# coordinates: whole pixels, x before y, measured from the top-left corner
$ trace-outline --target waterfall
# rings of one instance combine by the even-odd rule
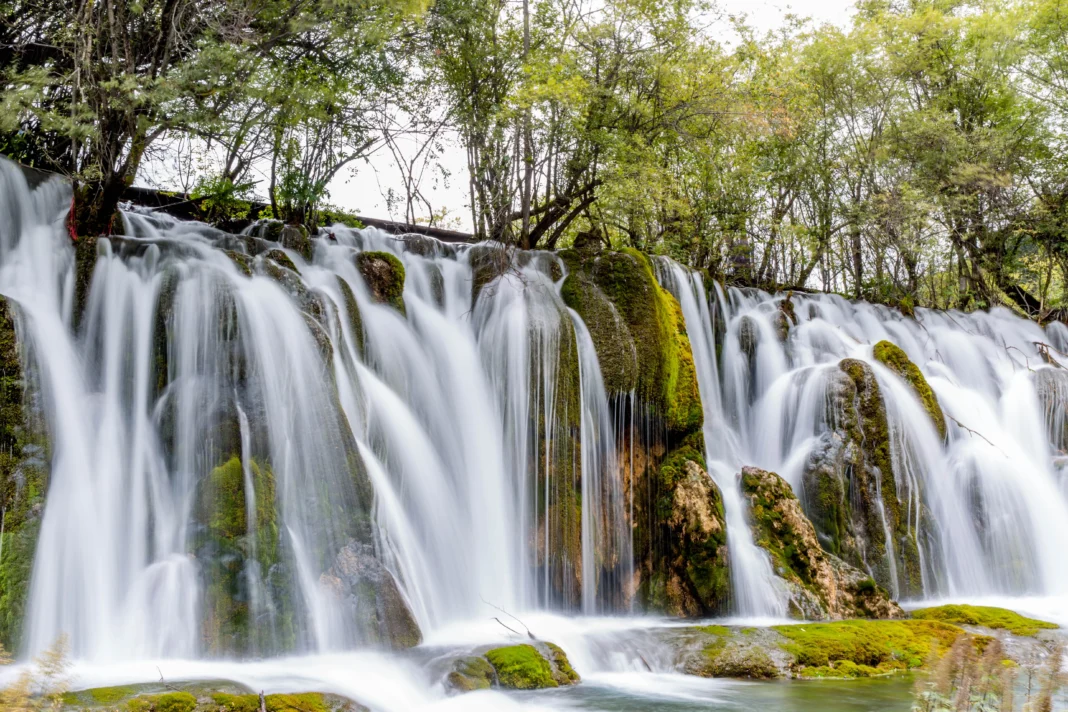
[[[85,262],[86,245],[73,243],[64,223],[71,189],[56,179],[31,189],[14,165],[0,160],[0,293],[11,308],[26,373],[27,401],[45,445],[29,444],[26,457],[47,470],[47,492],[35,492],[37,537],[22,627],[22,654],[38,653],[66,633],[78,659],[103,662],[125,659],[259,657],[389,648],[384,610],[404,609],[425,637],[507,613],[596,617],[640,613],[639,590],[649,565],[635,532],[652,539],[641,516],[671,503],[642,501],[666,448],[655,410],[632,385],[615,388],[592,321],[565,305],[566,255],[511,250],[497,244],[459,245],[338,226],[319,232],[303,250],[275,240],[263,224],[239,236],[139,209],[123,212],[124,235],[98,239]],[[740,474],[745,465],[777,472],[794,489],[828,551],[846,558],[900,597],[1068,596],[1068,572],[1059,560],[1068,540],[1068,369],[1068,327],[1041,327],[1001,309],[969,314],[918,309],[915,318],[832,295],[782,294],[723,287],[668,259],[658,259],[658,279],[679,302],[701,400],[706,469],[722,495],[730,565],[730,614],[779,619],[791,612],[791,594],[751,529]],[[842,487],[858,466],[870,477],[871,511],[846,534],[821,519],[819,483]],[[895,343],[920,370],[946,418],[937,423],[918,388],[875,354],[883,339]],[[366,258],[385,270],[403,268],[403,290],[390,298],[361,265]],[[25,523],[6,505],[0,513],[0,555],[9,561],[11,529]],[[857,438],[873,408],[886,445],[879,453]],[[651,635],[642,650],[668,659]],[[596,655],[611,658],[614,632]]]
[[[709,473],[719,487],[724,500],[735,612],[744,617],[784,617],[787,609],[785,593],[778,584],[767,554],[756,546],[747,520],[738,480],[743,465],[748,464],[739,453],[738,432],[730,427],[724,415],[715,347],[716,326],[713,322],[708,299],[699,275],[690,272],[675,262],[661,263],[661,278],[679,301],[690,337],[704,412],[703,432]]]

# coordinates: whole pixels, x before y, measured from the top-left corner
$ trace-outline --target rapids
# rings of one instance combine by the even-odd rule
[[[70,188],[55,178],[31,189],[17,167],[0,159],[0,293],[18,307],[16,324],[32,402],[48,435],[50,472],[23,622],[23,659],[69,635],[79,686],[115,684],[169,679],[231,679],[258,689],[339,692],[377,709],[695,708],[741,709],[760,702],[794,710],[795,693],[682,676],[656,632],[682,623],[644,616],[635,596],[634,493],[627,480],[634,455],[616,444],[645,426],[633,394],[608,393],[588,326],[560,297],[567,266],[556,254],[400,239],[374,229],[330,228],[313,237],[312,259],[284,250],[299,272],[281,281],[265,267],[263,240],[132,208],[123,213],[123,236],[99,240],[91,284],[80,305],[75,250],[65,226]],[[666,258],[656,259],[657,279],[678,299],[690,340],[703,411],[706,463],[723,496],[731,565],[732,615],[753,622],[785,619],[790,596],[750,532],[737,474],[745,464],[775,471],[803,494],[806,468],[836,424],[827,384],[841,359],[869,363],[884,397],[897,493],[916,532],[923,600],[999,598],[1053,610],[1054,620],[1067,620],[1068,476],[1067,385],[1042,355],[1068,352],[1068,327],[1041,327],[1001,309],[969,314],[916,309],[916,318],[833,295],[792,295],[797,320],[784,342],[776,334],[783,295],[723,287]],[[564,647],[584,681],[580,689],[516,697],[493,691],[448,699],[433,661],[446,650],[509,639],[502,610]],[[425,640],[406,653],[382,652],[323,584],[339,550],[362,534],[397,585]],[[228,572],[201,548],[206,506],[201,482],[220,473],[218,454],[234,452],[246,538],[238,583],[250,631],[241,659],[204,641],[222,602],[215,583]],[[924,373],[947,417],[945,441],[907,383],[873,357],[873,345],[885,338],[897,344]],[[352,257],[371,250],[393,254],[404,266],[403,312],[376,299]],[[478,263],[489,254],[508,266],[474,298]],[[559,487],[580,486],[577,517],[550,505]],[[892,691],[884,709],[907,709],[907,688],[873,687]],[[887,535],[892,594],[906,598]],[[233,258],[251,244],[261,252]]]

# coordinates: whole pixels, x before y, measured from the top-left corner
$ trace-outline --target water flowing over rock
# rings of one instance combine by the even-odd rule
[[[791,609],[795,616],[808,619],[865,617],[870,618],[901,618],[904,612],[872,578],[821,548],[814,529],[789,485],[776,474],[747,466],[741,473],[742,491],[749,500],[750,518],[756,542],[770,554],[778,575],[785,581],[791,592]]]
[[[970,314],[915,309],[915,316],[834,296],[730,288],[667,259],[611,248],[594,235],[559,253],[515,250],[498,244],[458,245],[339,226],[315,235],[268,220],[239,235],[140,209],[122,212],[120,235],[71,240],[64,226],[70,188],[56,179],[31,189],[9,163],[0,163],[0,629],[0,642],[32,656],[67,633],[75,656],[91,663],[138,659],[265,658],[400,648],[498,616],[586,615],[597,622],[622,613],[758,617],[897,616],[895,597],[1068,595],[1063,552],[1068,543],[1067,379],[1036,344],[1067,344],[1064,326],[1040,327],[1001,310]],[[443,661],[458,690],[503,684],[501,669],[521,659],[490,661],[478,649]],[[783,662],[755,657],[736,641],[725,643],[714,673],[762,676]],[[677,670],[651,634],[620,654],[633,669]],[[571,677],[552,647],[536,643],[538,680]]]
[[[343,614],[355,620],[360,639],[370,644],[396,649],[408,648],[417,645],[422,639],[421,631],[393,575],[386,569],[375,555],[371,546],[352,541],[341,549],[332,567],[321,575],[319,583],[342,600],[345,607]]]

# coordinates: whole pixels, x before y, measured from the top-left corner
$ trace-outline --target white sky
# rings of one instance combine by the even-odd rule
[[[385,219],[404,220],[403,206],[391,215],[385,196],[391,188],[403,195],[403,184],[398,170],[388,150],[382,148],[367,160],[355,163],[334,179],[329,186],[329,203],[365,216]],[[853,0],[717,0],[718,8],[727,15],[745,14],[750,24],[762,32],[773,29],[783,21],[784,14],[792,14],[811,18],[819,24],[828,22],[845,25],[852,13]],[[430,201],[435,213],[447,208],[448,227],[470,230],[469,204],[465,156],[461,147],[454,140],[446,143],[446,152],[440,161],[451,174],[447,184],[429,179],[424,182],[423,193]],[[158,164],[145,167],[140,177],[150,183],[176,189],[173,170]],[[722,38],[729,43],[729,35]]]

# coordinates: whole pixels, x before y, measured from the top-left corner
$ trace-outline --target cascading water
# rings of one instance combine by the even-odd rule
[[[1046,331],[1001,309],[969,315],[918,309],[915,321],[879,305],[852,303],[833,295],[791,295],[797,325],[784,328],[783,296],[733,288],[725,295],[718,287],[711,307],[722,320],[722,412],[726,414],[719,433],[706,431],[710,453],[738,453],[728,472],[737,472],[738,464],[753,465],[781,474],[804,500],[806,477],[836,428],[832,392],[842,359],[859,359],[871,368],[885,404],[895,488],[906,530],[913,532],[920,578],[911,595],[925,597],[1015,595],[1064,596],[1068,591],[1064,568],[1056,559],[1068,541],[1068,505],[1056,462],[1065,409],[1063,366],[1043,363],[1042,344],[1063,345],[1059,323]],[[911,386],[872,356],[873,345],[885,339],[898,344],[925,375],[947,415],[948,437],[945,444]],[[869,572],[883,566],[895,596],[909,596],[892,560],[900,556],[880,491],[877,498],[890,563],[868,560]],[[664,278],[679,295],[689,325],[694,323],[695,301],[686,298],[687,270],[668,262]],[[705,377],[701,383],[707,419],[719,417],[714,404],[720,395]],[[695,360],[702,361],[702,340],[693,338]],[[703,316],[706,334],[716,334],[717,326]],[[718,478],[727,500],[730,478]],[[702,287],[695,274],[690,285],[699,294]]]
[[[277,655],[300,653],[372,669],[381,683],[310,677],[386,709],[411,709],[444,696],[411,661],[384,653],[396,609],[405,609],[430,646],[471,627],[481,643],[528,623],[557,637],[584,675],[626,688],[637,672],[677,686],[676,661],[660,620],[606,617],[638,610],[649,561],[639,542],[651,504],[639,484],[663,455],[657,413],[626,387],[608,390],[608,368],[582,315],[564,306],[565,261],[552,253],[512,252],[498,245],[458,246],[336,226],[312,239],[313,251],[291,249],[258,230],[240,236],[146,212],[126,211],[124,237],[100,238],[90,284],[85,284],[64,222],[71,191],[57,179],[31,189],[13,165],[0,161],[0,292],[13,312],[30,400],[48,446],[26,443],[27,464],[49,471],[23,623],[23,653],[37,653],[65,632],[78,659],[104,665],[120,659],[184,658],[191,677],[217,674],[205,659],[263,657],[263,667],[233,663],[232,677],[258,684]],[[707,286],[699,274],[661,259],[658,277],[681,306],[701,398],[706,468],[722,493],[730,561],[731,615],[782,619],[791,596],[752,533],[738,473],[747,465],[780,473],[809,510],[826,548],[848,555],[899,597],[1068,596],[1068,575],[1059,558],[1068,542],[1068,371],[1055,364],[1068,347],[1068,329],[1057,323],[1044,329],[1001,310],[972,314],[917,310],[917,319],[833,296],[783,295]],[[863,464],[871,478],[874,506],[848,542],[829,536],[813,506],[815,487]],[[945,438],[916,389],[872,352],[883,338],[893,342],[921,369],[945,414]],[[874,407],[885,426],[886,453],[868,463],[855,450],[858,417]],[[403,295],[386,299],[361,264],[367,258],[387,272],[395,259],[404,271]],[[9,511],[0,512],[0,564],[10,561]]]
[[[786,613],[786,595],[777,582],[767,555],[756,546],[749,528],[737,479],[743,465],[748,464],[741,455],[736,434],[724,417],[715,347],[716,326],[713,322],[703,284],[698,274],[690,272],[676,263],[665,260],[661,265],[661,279],[679,301],[690,335],[704,414],[703,432],[709,470],[723,494],[732,567],[731,571],[736,613],[744,617],[760,617],[783,618]]]

